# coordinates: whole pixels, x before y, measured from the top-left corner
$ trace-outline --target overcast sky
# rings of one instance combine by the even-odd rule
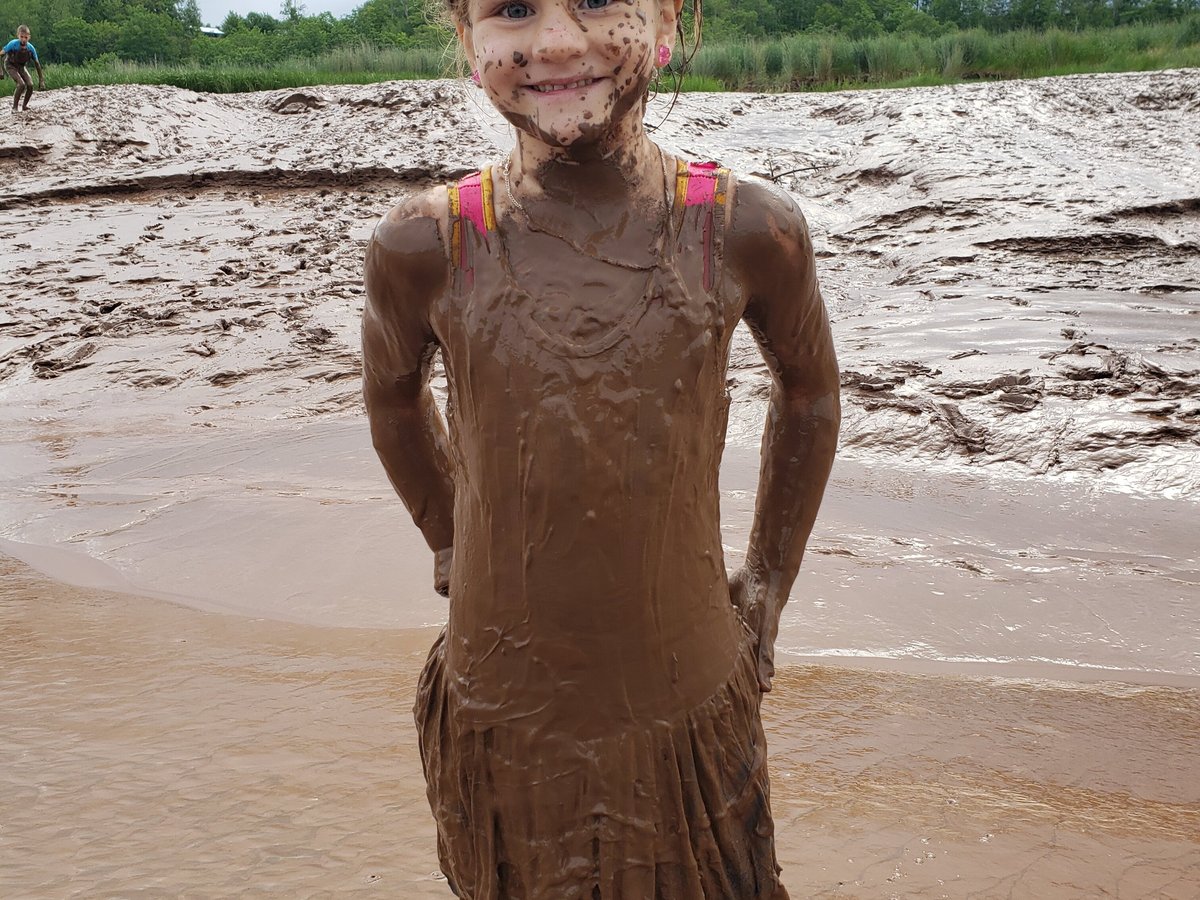
[[[228,0],[198,0],[203,24],[218,27],[232,8],[242,15],[251,12],[265,13],[279,18],[283,0],[241,0],[235,3]],[[314,15],[329,11],[336,17],[341,18],[362,4],[365,0],[313,0],[300,3],[307,14]]]

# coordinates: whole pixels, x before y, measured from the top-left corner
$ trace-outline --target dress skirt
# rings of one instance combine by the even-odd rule
[[[440,864],[455,895],[466,900],[783,900],[788,895],[779,882],[770,809],[766,753],[753,644],[743,628],[743,645],[727,682],[703,702],[672,717],[638,723],[589,740],[511,724],[459,727],[445,672],[445,631],[433,646],[419,683],[415,711],[428,796],[437,824]]]

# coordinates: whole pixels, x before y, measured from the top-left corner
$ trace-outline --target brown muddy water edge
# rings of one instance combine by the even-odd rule
[[[157,600],[62,586],[9,559],[0,558],[0,656],[6,680],[0,707],[0,895],[6,898],[331,896],[450,897],[439,873],[409,708],[431,631],[330,628],[203,612]],[[900,897],[1193,898],[1200,880],[1200,783],[1195,776],[1200,733],[1200,689],[866,671],[826,666],[785,667],[765,705],[779,850],[785,882],[795,897],[852,898]]]

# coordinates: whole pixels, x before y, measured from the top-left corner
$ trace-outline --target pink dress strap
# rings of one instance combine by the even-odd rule
[[[681,159],[677,161],[675,201],[675,208],[681,223],[686,210],[696,207],[701,219],[704,258],[703,263],[703,282],[705,290],[711,290],[715,282],[715,251],[720,245],[724,230],[724,221],[729,171],[715,162],[686,162]]]
[[[685,206],[710,206],[717,196],[719,165],[715,162],[688,162],[687,167],[687,185],[685,199]]]
[[[451,231],[451,259],[454,265],[470,279],[473,275],[473,264],[471,258],[470,244],[464,233],[464,223],[468,221],[487,247],[489,234],[496,231],[496,224],[493,200],[493,183],[491,166],[480,171],[466,176],[448,187],[448,195]]]

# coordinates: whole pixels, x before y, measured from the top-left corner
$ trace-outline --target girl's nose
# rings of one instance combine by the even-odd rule
[[[548,62],[563,62],[581,55],[586,51],[586,35],[578,21],[565,10],[552,8],[545,13],[533,49],[535,54],[540,60]]]

